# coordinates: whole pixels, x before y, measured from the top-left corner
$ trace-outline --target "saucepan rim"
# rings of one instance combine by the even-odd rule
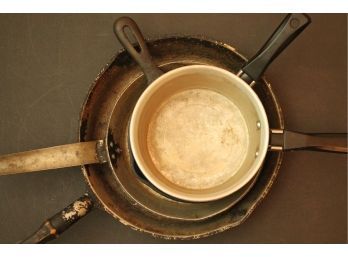
[[[227,196],[237,191],[250,181],[260,169],[267,153],[269,142],[269,125],[266,112],[259,98],[250,85],[236,75],[224,69],[208,65],[190,65],[184,67],[178,68],[168,72],[159,77],[148,86],[139,98],[133,110],[131,117],[129,129],[129,139],[133,157],[145,177],[156,187],[167,194],[179,199],[196,202],[200,202],[217,200]],[[163,86],[167,81],[172,80],[183,75],[199,71],[212,72],[218,75],[223,76],[234,82],[233,85],[238,87],[251,101],[261,123],[260,134],[260,140],[258,152],[252,164],[248,170],[242,171],[247,175],[243,175],[239,181],[226,188],[213,192],[203,194],[199,194],[199,190],[194,190],[198,193],[186,193],[167,186],[155,177],[145,164],[144,165],[138,145],[137,133],[138,131],[137,121],[141,115],[143,107],[147,105],[147,101],[148,97]],[[146,151],[147,149],[141,150]]]

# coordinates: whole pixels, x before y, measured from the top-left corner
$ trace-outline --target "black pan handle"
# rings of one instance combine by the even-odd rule
[[[62,233],[84,216],[89,213],[93,206],[93,200],[88,196],[90,195],[86,194],[81,197],[59,212],[44,222],[37,231],[21,242],[27,244],[40,243],[44,243],[51,240],[56,238]]]
[[[149,84],[163,74],[163,73],[153,62],[147,46],[144,38],[140,30],[135,21],[128,17],[121,17],[115,21],[114,27],[114,31],[118,39],[123,46],[131,56],[139,65],[143,71],[146,77]],[[134,47],[129,38],[126,31],[127,27],[129,29],[129,33],[133,34],[135,39],[139,45],[139,51]]]
[[[254,57],[249,60],[248,62],[241,70],[238,74],[243,80],[250,84],[259,80],[268,66],[289,44],[310,24],[311,20],[309,16],[305,14],[288,14],[279,26],[264,45],[257,53]]]
[[[272,130],[271,136],[270,145],[271,150],[289,151],[290,150],[307,150],[320,151],[340,153],[348,154],[347,141],[347,133],[327,133],[307,134],[301,133],[285,130]]]

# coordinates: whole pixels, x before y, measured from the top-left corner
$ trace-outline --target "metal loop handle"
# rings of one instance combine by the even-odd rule
[[[163,74],[163,73],[153,62],[149,51],[144,38],[140,30],[135,21],[128,17],[121,17],[115,21],[114,28],[115,35],[123,46],[131,56],[139,65],[143,71],[146,77],[149,84]],[[126,33],[126,28],[130,31],[139,45],[139,51],[134,47]]]

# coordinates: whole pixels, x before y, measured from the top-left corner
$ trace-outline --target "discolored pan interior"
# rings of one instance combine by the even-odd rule
[[[83,107],[81,115],[80,140],[84,141],[108,137],[110,158],[112,162],[112,168],[108,164],[102,165],[87,165],[82,168],[87,181],[100,204],[99,206],[123,223],[135,229],[167,238],[196,238],[212,234],[240,224],[248,217],[268,191],[275,178],[281,162],[282,153],[271,153],[267,154],[262,171],[259,174],[258,179],[247,185],[247,190],[239,191],[228,198],[222,198],[219,206],[215,201],[198,208],[190,214],[191,218],[182,218],[166,216],[150,210],[147,206],[165,209],[169,215],[177,210],[189,210],[183,207],[190,203],[173,200],[159,193],[154,189],[146,185],[146,181],[138,175],[129,151],[129,143],[127,138],[129,118],[135,103],[146,87],[145,79],[140,69],[126,53],[122,52],[108,65],[95,82]],[[195,64],[207,64],[223,68],[232,72],[236,73],[245,61],[233,48],[221,43],[201,39],[187,38],[168,38],[149,42],[150,51],[156,63],[165,71],[186,65]],[[281,111],[269,85],[264,81],[256,84],[254,88],[264,105],[271,127],[283,127]],[[164,200],[174,202],[175,205],[159,206]],[[114,113],[113,118],[109,120],[113,109]],[[108,123],[113,124],[108,132]],[[129,180],[136,176],[138,180]],[[189,214],[181,213],[185,217]]]
[[[236,191],[248,182],[257,172],[267,151],[269,134],[267,118],[262,105],[250,86],[236,76],[223,69],[205,65],[190,65],[167,73],[151,84],[141,96],[133,112],[130,127],[130,139],[132,151],[137,162],[146,177],[154,184],[163,191],[178,198],[190,201],[209,201],[219,199]]]

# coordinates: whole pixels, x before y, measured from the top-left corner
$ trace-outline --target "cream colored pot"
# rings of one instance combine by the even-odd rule
[[[174,197],[190,201],[208,201],[218,199],[233,193],[245,185],[257,172],[261,166],[268,149],[269,129],[266,113],[258,97],[247,83],[235,75],[225,70],[211,66],[193,65],[176,69],[161,76],[146,89],[139,99],[133,112],[130,124],[130,145],[136,162],[143,173],[150,182],[165,193]]]
[[[210,201],[222,198],[235,192],[249,182],[260,169],[268,150],[287,150],[304,149],[347,153],[346,134],[310,135],[276,129],[270,130],[265,110],[258,97],[251,87],[258,81],[267,67],[273,60],[310,22],[309,16],[302,14],[288,14],[258,53],[241,68],[237,75],[217,67],[202,65],[194,65],[175,69],[164,74],[152,61],[144,39],[135,22],[126,16],[115,23],[115,33],[122,44],[143,70],[149,85],[140,97],[132,113],[129,132],[131,150],[137,164],[144,175],[153,185],[166,194],[179,199],[196,202]],[[129,31],[140,45],[136,49],[129,39]]]

